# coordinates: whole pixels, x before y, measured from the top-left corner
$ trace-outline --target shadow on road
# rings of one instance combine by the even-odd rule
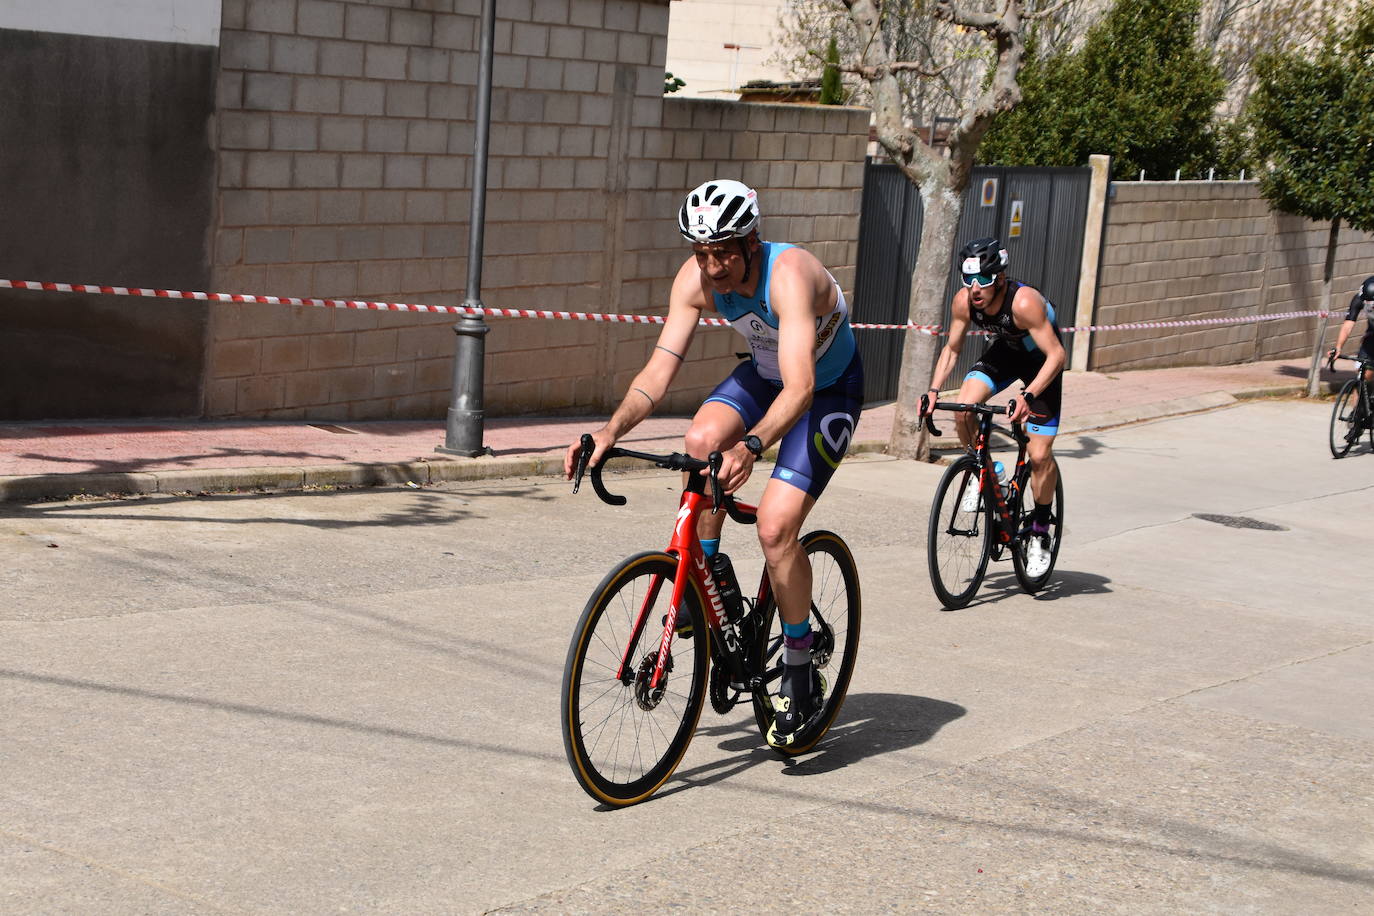
[[[4,506],[6,516],[13,518],[67,518],[161,522],[186,522],[230,525],[247,524],[284,524],[322,529],[387,528],[444,525],[478,516],[462,508],[477,498],[508,497],[531,501],[546,501],[557,498],[542,487],[489,488],[449,491],[427,488],[407,491],[413,501],[404,508],[378,515],[341,517],[285,517],[268,514],[273,506],[285,500],[345,500],[352,496],[373,494],[382,487],[358,487],[339,489],[174,496],[166,494],[130,497],[125,499]],[[246,514],[239,517],[191,515],[163,512],[156,514],[113,510],[131,503],[145,505],[158,501],[165,507],[181,507],[192,501],[213,501],[219,504],[251,504],[268,500],[262,514]]]
[[[901,694],[860,694],[848,695],[834,726],[814,751],[795,758],[783,758],[764,744],[764,739],[752,722],[699,727],[696,740],[720,739],[717,746],[722,750],[745,755],[677,771],[666,786],[656,797],[660,798],[695,786],[712,784],[735,776],[759,765],[781,764],[785,775],[806,776],[835,771],[867,758],[926,743],[946,724],[963,716],[967,710],[959,705],[935,699]]]
[[[1097,574],[1070,570],[1056,570],[1045,587],[1030,597],[1037,601],[1051,601],[1081,595],[1098,595],[1111,593],[1110,579]],[[963,609],[937,608],[943,612],[950,613],[987,606],[1025,594],[1011,570],[1007,569],[989,573],[980,588],[979,594]]]

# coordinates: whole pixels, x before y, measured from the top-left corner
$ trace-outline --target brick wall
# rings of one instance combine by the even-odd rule
[[[717,174],[749,181],[760,190],[766,236],[806,244],[852,289],[867,113],[663,98],[668,0],[504,0],[498,7],[481,301],[490,307],[660,313],[685,249],[674,229],[674,214],[686,189]],[[465,298],[477,66],[479,0],[418,0],[386,4],[356,0],[225,0],[218,95],[219,213],[213,244],[214,288],[228,291],[455,305]],[[211,314],[206,415],[336,419],[443,417],[450,395],[453,318],[259,305],[216,305]],[[489,414],[599,411],[612,407],[643,360],[655,327],[492,318],[486,341],[486,407]],[[667,407],[686,411],[721,376],[738,344],[728,332],[703,328]]]
[[[1257,315],[1316,310],[1321,306],[1322,277],[1329,226],[1289,215],[1272,213],[1253,182],[1115,182],[1109,204],[1094,324]],[[1089,368],[1098,371],[1190,365],[1216,365],[1305,356],[1311,352],[1314,322],[1306,318],[1246,324],[1094,333]],[[1332,308],[1342,310],[1362,279],[1374,271],[1374,235],[1342,230],[1333,280]],[[1339,317],[1330,322],[1327,342],[1334,343]]]

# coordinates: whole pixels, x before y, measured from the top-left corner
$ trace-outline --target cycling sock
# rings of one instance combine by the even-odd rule
[[[798,624],[783,623],[784,637],[784,650],[783,659],[785,667],[810,668],[810,649],[814,638],[808,621]],[[794,636],[789,631],[795,632],[801,630],[802,635]]]
[[[1052,503],[1048,504],[1042,504],[1036,503],[1032,515],[1032,522],[1038,526],[1047,529],[1051,515]]]
[[[705,556],[708,560],[716,555],[719,550],[720,542],[720,538],[712,539],[701,539],[700,542]]]

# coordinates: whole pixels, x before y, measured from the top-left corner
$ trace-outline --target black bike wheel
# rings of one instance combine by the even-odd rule
[[[980,494],[973,510],[968,512],[963,505],[967,493],[978,490],[980,469],[972,457],[962,456],[947,469],[937,488],[929,519],[927,549],[931,582],[937,597],[945,608],[953,610],[966,606],[975,594],[985,574],[991,550],[991,516]]]
[[[1361,386],[1365,409],[1363,414],[1367,429],[1370,448],[1374,452],[1374,390],[1371,390],[1371,384],[1367,382]]]
[[[667,554],[652,552],[635,555],[614,568],[594,591],[579,620],[568,651],[562,687],[562,725],[566,755],[577,781],[593,798],[613,806],[631,805],[647,798],[665,782],[684,756],[704,705],[708,673],[709,637],[697,588],[689,581],[678,618],[679,631],[686,619],[692,622],[691,638],[677,637],[671,643],[669,667],[656,689],[650,687],[675,577],[679,574],[678,560]],[[634,632],[643,608],[643,627]],[[630,660],[621,677],[622,657]]]
[[[1358,436],[1356,418],[1359,394],[1357,380],[1351,379],[1343,385],[1336,397],[1331,417],[1329,446],[1333,457],[1337,459],[1344,457],[1350,450]]]
[[[787,758],[809,752],[828,732],[843,705],[856,661],[861,627],[861,594],[856,565],[846,543],[834,532],[819,530],[807,534],[800,540],[812,566],[811,624],[813,632],[812,658],[826,685],[826,694],[821,710],[812,723],[791,745],[773,749]],[[760,660],[759,666],[769,684],[775,684],[782,674],[782,627],[775,603],[771,599],[759,611],[759,625],[752,657]],[[772,711],[756,698],[754,704],[756,722],[765,739],[772,724]]]
[[[1026,570],[1026,540],[1019,538],[1012,551],[1013,564],[1016,577],[1022,588],[1028,593],[1034,594],[1047,584],[1054,569],[1061,543],[1064,521],[1064,493],[1061,473],[1057,480],[1051,512],[1050,537],[1050,562],[1046,570],[1038,577],[1031,577]],[[1021,516],[1022,524],[1029,524],[1029,512]]]

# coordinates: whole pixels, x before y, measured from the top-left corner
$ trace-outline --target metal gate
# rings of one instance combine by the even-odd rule
[[[1010,255],[1010,275],[1040,290],[1053,305],[1060,326],[1071,326],[1076,314],[1078,283],[1091,172],[1088,168],[1031,168],[975,167],[966,195],[956,237],[956,249],[969,239],[993,235],[1001,240]],[[857,322],[898,323],[908,321],[907,306],[922,226],[923,208],[918,191],[895,165],[869,160],[866,165],[852,319]],[[856,334],[865,369],[865,403],[895,399],[905,334],[899,331],[859,330]],[[963,348],[951,379],[960,380],[985,348],[975,339]],[[952,250],[940,324],[949,326],[950,302],[960,283]],[[1065,339],[1066,354],[1072,352],[1071,340]]]

